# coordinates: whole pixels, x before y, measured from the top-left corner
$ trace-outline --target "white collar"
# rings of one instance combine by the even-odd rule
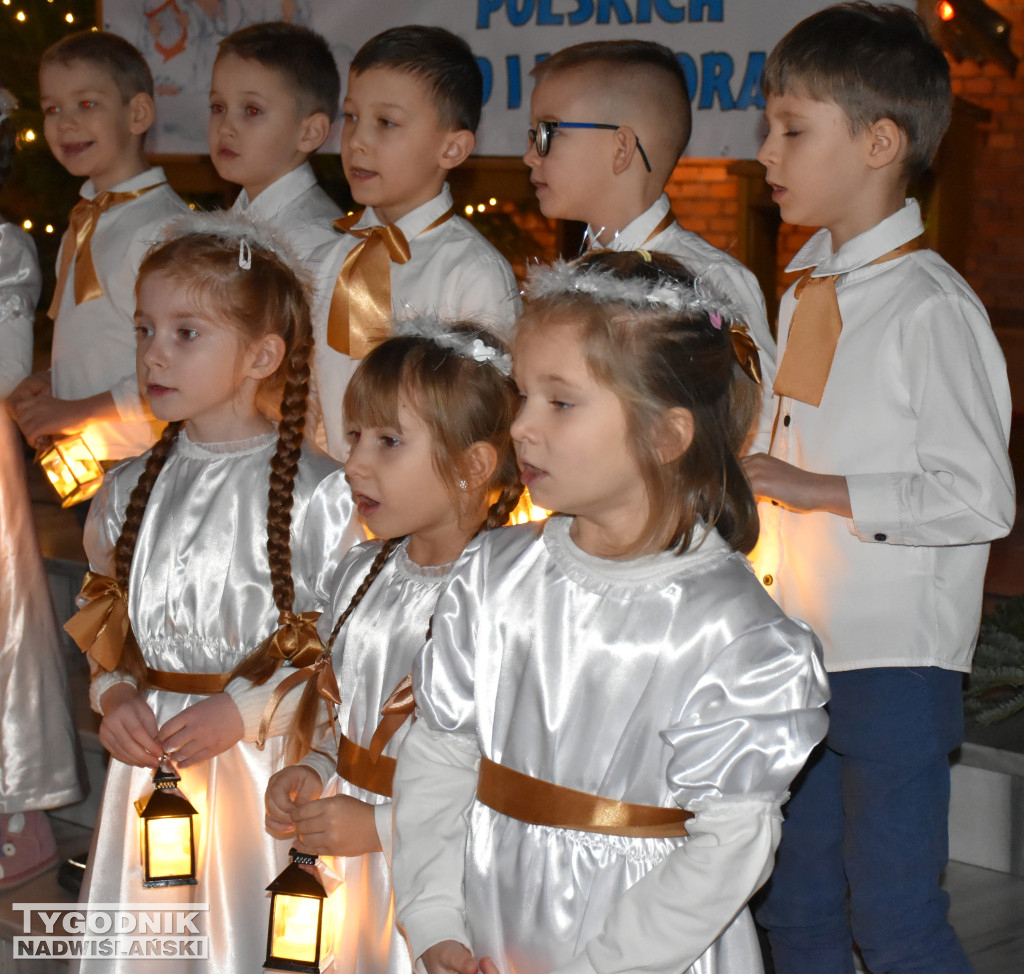
[[[787,272],[801,271],[814,266],[813,278],[848,273],[868,265],[880,257],[918,237],[924,229],[917,200],[911,198],[906,200],[903,208],[864,232],[847,241],[836,253],[832,253],[831,236],[828,230],[823,229],[814,234],[795,256],[786,268]]]
[[[440,193],[432,199],[406,214],[395,223],[398,228],[410,242],[444,214],[452,206],[452,196],[448,184],[444,183]],[[353,227],[360,229],[384,225],[371,207],[367,207]]]
[[[251,218],[266,220],[272,218],[297,199],[301,195],[318,182],[311,166],[307,161],[280,177],[263,190],[254,200],[250,199],[247,191],[243,188],[232,206],[232,212],[244,213]]]
[[[628,251],[642,248],[648,241],[648,237],[670,210],[670,200],[664,192],[649,208],[629,223],[625,228],[615,233],[611,242],[606,246],[597,239],[604,228],[595,229],[588,225],[585,239],[592,248],[599,249],[609,249],[617,251]]]
[[[132,192],[142,189],[146,189],[166,182],[166,177],[164,171],[161,167],[153,167],[141,173],[109,188],[108,192]],[[80,195],[87,200],[95,199],[99,194],[90,178],[80,187]]]

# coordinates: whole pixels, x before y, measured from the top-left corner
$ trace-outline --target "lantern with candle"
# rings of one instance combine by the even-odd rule
[[[303,854],[292,848],[289,852],[293,862],[266,888],[272,894],[265,970],[319,974],[326,969],[333,959],[329,902],[329,894],[316,873],[303,867],[315,866],[318,856]]]
[[[195,818],[197,811],[178,789],[180,778],[171,765],[168,756],[164,755],[153,775],[154,791],[134,803],[140,819],[140,836],[142,865],[144,873],[144,886],[148,888],[184,885],[196,885]]]
[[[44,471],[60,497],[64,508],[77,504],[92,497],[100,487],[103,477],[103,470],[82,436],[76,435],[53,442],[41,449],[37,457]]]

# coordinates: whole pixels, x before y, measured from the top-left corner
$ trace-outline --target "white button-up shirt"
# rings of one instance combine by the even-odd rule
[[[232,206],[231,212],[247,215],[251,219],[265,222],[280,233],[298,258],[304,261],[316,248],[337,239],[332,222],[343,215],[343,211],[318,183],[311,165],[306,162],[281,177],[261,192],[253,201],[243,187]]]
[[[878,666],[934,666],[968,672],[976,639],[990,541],[1008,533],[1015,517],[1015,491],[1007,447],[1012,407],[1004,359],[982,305],[965,281],[938,254],[926,249],[878,265],[871,262],[923,233],[918,204],[909,199],[905,207],[832,253],[830,233],[819,230],[792,260],[790,272],[815,267],[813,277],[840,274],[836,286],[843,327],[820,407],[776,397],[778,415],[771,454],[808,471],[846,476],[853,519],[820,512],[800,514],[764,505],[757,568],[785,612],[810,624],[823,643],[827,668],[836,671]],[[796,302],[792,287],[782,298],[779,331],[780,362]]]
[[[770,421],[776,347],[766,316],[765,300],[753,273],[735,258],[713,246],[697,234],[686,230],[675,222],[654,237],[647,239],[670,210],[668,195],[663,194],[654,204],[614,236],[607,248],[618,251],[642,249],[664,253],[681,261],[694,275],[706,280],[714,290],[728,300],[747,326],[759,350],[762,375],[762,403],[747,444],[747,452],[762,452],[767,449],[770,438]],[[587,227],[587,238],[598,248],[604,246],[597,241],[597,230]]]
[[[76,305],[74,293],[74,258],[54,324],[52,351],[52,388],[54,397],[71,401],[110,391],[122,421],[90,424],[83,436],[97,459],[119,459],[141,454],[157,440],[161,426],[142,404],[136,372],[136,342],[134,330],[135,285],[139,267],[147,250],[160,239],[162,228],[173,218],[188,212],[186,205],[166,183],[163,170],[157,166],[110,188],[111,192],[129,192],[155,186],[138,198],[113,206],[99,217],[91,242],[91,256],[103,295]],[[79,193],[90,200],[99,195],[89,179]],[[66,231],[60,248],[76,245]]]
[[[394,317],[399,320],[423,313],[454,319],[468,318],[508,338],[519,307],[518,289],[508,261],[467,221],[456,215],[433,229],[426,230],[452,206],[452,197],[447,183],[438,196],[402,217],[396,224],[409,242],[410,260],[405,264],[391,264],[391,294]],[[335,235],[333,242],[315,252],[309,261],[317,282],[317,295],[314,303],[313,322],[316,345],[314,371],[322,429],[317,437],[331,455],[342,460],[347,453],[342,416],[342,396],[357,362],[327,344],[328,317],[334,285],[346,256],[362,240],[350,234]],[[355,227],[359,228],[382,225],[372,208],[367,208]]]

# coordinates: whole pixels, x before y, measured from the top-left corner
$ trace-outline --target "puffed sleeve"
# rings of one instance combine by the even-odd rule
[[[0,223],[0,401],[7,398],[20,381],[31,373],[33,356],[33,329],[34,315],[41,288],[41,276],[34,242],[27,234],[10,224]]]
[[[902,349],[910,405],[916,419],[916,471],[846,475],[856,535],[865,542],[915,545],[943,545],[987,542],[1006,535],[1015,520],[1015,489],[1007,448],[1011,404],[1005,364],[982,308],[962,295],[943,292],[922,304],[904,330]]]
[[[414,960],[435,943],[452,938],[470,947],[465,921],[463,878],[469,811],[475,796],[480,753],[476,736],[472,672],[475,638],[475,610],[481,589],[474,589],[483,572],[482,558],[473,556],[476,544],[467,549],[438,600],[432,624],[432,637],[414,661],[412,676],[418,715],[401,745],[394,783],[394,827],[393,872],[397,919],[406,931]]]
[[[608,917],[603,928],[561,972],[610,972],[642,970],[656,974],[675,974],[690,967],[725,930],[768,876],[781,833],[781,806],[790,783],[827,729],[828,686],[816,638],[802,625],[783,618],[745,632],[714,659],[686,701],[677,724],[661,734],[673,751],[666,771],[675,802],[695,815],[687,824],[688,838],[654,869],[629,889]]]
[[[315,604],[301,609],[322,609],[329,605],[333,596],[332,583],[341,562],[352,547],[365,539],[365,532],[358,518],[350,488],[346,482],[343,468],[325,455],[316,454],[315,463],[328,464],[335,469],[319,480],[304,511],[302,523],[296,527],[297,538],[293,570],[300,571]]]

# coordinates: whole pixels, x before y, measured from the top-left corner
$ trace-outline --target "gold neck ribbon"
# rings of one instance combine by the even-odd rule
[[[797,282],[794,292],[797,300],[784,353],[775,378],[774,391],[778,396],[792,398],[816,407],[820,405],[842,328],[842,321],[836,290],[836,280],[841,274],[815,278],[811,276],[815,268],[810,268]],[[921,249],[923,245],[920,236],[884,254],[865,266],[870,266],[894,260]]]
[[[79,648],[105,670],[112,671],[118,667],[125,644],[131,633],[126,592],[114,578],[87,571],[79,599],[86,604],[63,626]]]
[[[390,275],[392,263],[404,264],[411,258],[409,243],[400,229],[394,224],[357,229],[353,226],[363,216],[362,212],[337,219],[334,224],[337,230],[362,238],[346,257],[335,283],[328,318],[327,341],[332,348],[355,359],[363,359],[377,339],[386,336],[392,312]],[[443,224],[455,214],[453,206],[420,232],[426,232]]]
[[[56,286],[48,315],[52,319],[56,320],[73,258],[75,260],[74,283],[75,305],[90,301],[102,296],[103,291],[96,274],[91,252],[91,240],[101,215],[112,207],[138,198],[165,183],[161,182],[142,189],[128,192],[100,192],[93,200],[81,198],[71,211],[69,221],[70,234],[64,242]],[[74,246],[69,246],[72,236],[74,240]]]

